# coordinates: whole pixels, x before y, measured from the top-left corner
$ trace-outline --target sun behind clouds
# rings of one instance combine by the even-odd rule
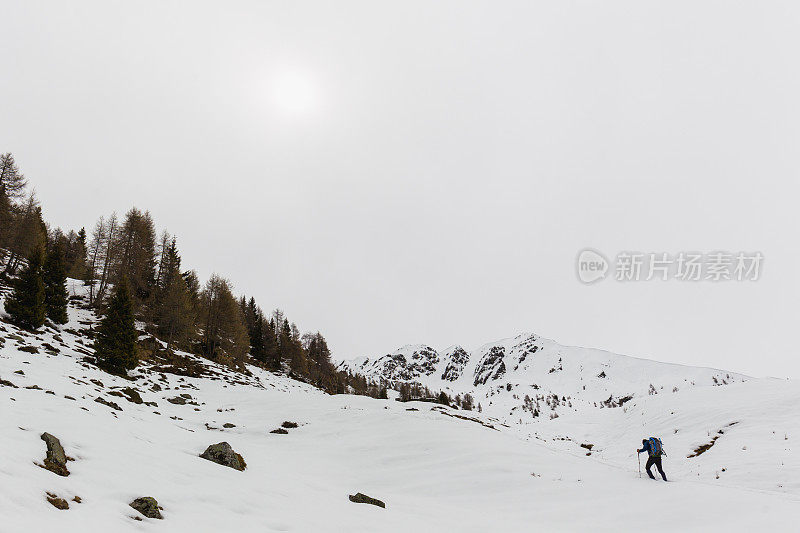
[[[301,71],[286,71],[276,75],[271,84],[271,97],[273,104],[282,111],[290,113],[306,113],[313,109],[317,103],[318,97],[318,90],[311,75]]]

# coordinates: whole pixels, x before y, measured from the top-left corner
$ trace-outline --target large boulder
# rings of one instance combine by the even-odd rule
[[[45,441],[47,448],[46,457],[44,461],[43,467],[48,470],[64,477],[68,476],[69,472],[66,466],[67,461],[67,457],[61,444],[58,438],[46,432],[41,435],[41,439]]]
[[[241,471],[245,471],[246,464],[242,456],[233,450],[229,443],[225,442],[211,445],[200,455],[200,457],[216,463],[225,466]]]
[[[374,505],[383,508],[387,507],[383,501],[382,501],[368,496],[360,492],[355,495],[349,495],[349,501],[356,503],[362,503]]]
[[[157,500],[151,497],[141,497],[128,504],[147,518],[161,519],[163,518],[160,512]]]

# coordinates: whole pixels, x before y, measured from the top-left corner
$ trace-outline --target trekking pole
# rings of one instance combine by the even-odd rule
[[[639,452],[638,454],[637,452],[637,456],[639,468],[639,478],[641,478],[641,464]]]

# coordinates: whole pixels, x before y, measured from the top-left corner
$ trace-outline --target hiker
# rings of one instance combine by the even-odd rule
[[[646,469],[648,476],[652,479],[656,479],[651,471],[651,467],[655,464],[664,481],[668,481],[662,467],[661,455],[666,455],[663,450],[660,439],[653,437],[649,439],[642,439],[642,448],[637,450],[637,455],[647,450],[648,454],[648,459],[646,465]]]

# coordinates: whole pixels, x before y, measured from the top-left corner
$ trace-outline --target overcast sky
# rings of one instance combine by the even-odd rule
[[[764,375],[799,377],[800,234],[798,227],[800,112],[800,5],[796,2],[471,2],[215,2],[3,1],[0,37],[0,152],[12,151],[42,200],[47,222],[66,228],[92,227],[98,216],[134,206],[150,210],[158,225],[177,235],[185,264],[205,278],[213,271],[232,279],[237,292],[254,296],[266,310],[279,306],[304,330],[322,330],[337,358],[384,354],[408,342],[471,347],[529,330],[567,344],[602,348],[629,355]],[[760,251],[765,257],[757,282],[619,282],[609,278],[588,287],[576,279],[576,254],[589,246],[612,258],[619,252]]]

